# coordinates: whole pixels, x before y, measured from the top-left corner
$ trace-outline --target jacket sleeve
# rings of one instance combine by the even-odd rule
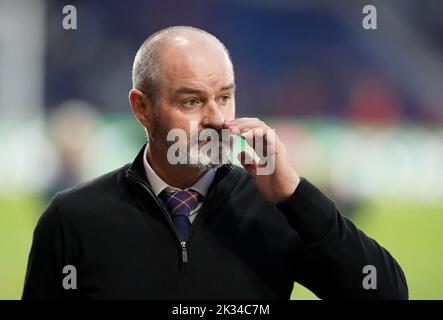
[[[399,265],[386,249],[382,247],[374,240],[367,236],[349,220],[341,214],[332,200],[331,200],[305,178],[301,178],[300,182],[293,194],[287,199],[277,204],[277,208],[287,217],[289,223],[299,234],[303,243],[302,255],[297,255],[296,268],[294,272],[294,280],[308,288],[322,299],[408,299],[408,290],[405,276]]]
[[[22,298],[23,300],[50,299],[61,299],[64,295],[62,282],[63,278],[62,270],[64,265],[63,252],[63,233],[57,212],[57,207],[56,200],[53,198],[46,209],[41,216],[34,231],[33,242],[29,256]]]

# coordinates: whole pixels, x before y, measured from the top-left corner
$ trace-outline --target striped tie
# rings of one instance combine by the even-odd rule
[[[164,189],[159,196],[164,202],[169,211],[173,222],[180,237],[181,242],[185,240],[189,231],[190,226],[190,222],[188,217],[191,212],[198,203],[199,199],[199,193],[195,191],[182,191],[168,192]]]

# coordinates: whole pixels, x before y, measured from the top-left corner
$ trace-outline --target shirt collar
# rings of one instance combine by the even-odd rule
[[[143,157],[143,161],[146,175],[156,196],[158,196],[165,188],[169,191],[179,191],[180,189],[173,187],[169,185],[160,178],[152,168],[149,163],[147,159],[147,153],[149,145],[150,144],[146,144]],[[214,179],[216,171],[216,168],[211,168],[193,185],[185,190],[191,189],[199,192],[202,196],[206,196],[209,188]]]

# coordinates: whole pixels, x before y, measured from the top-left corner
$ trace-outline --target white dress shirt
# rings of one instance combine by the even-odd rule
[[[161,192],[166,189],[167,193],[168,192],[180,191],[180,189],[173,187],[169,185],[160,178],[152,168],[149,163],[147,159],[148,144],[147,144],[144,151],[144,155],[143,160],[146,174],[154,193],[158,197]],[[209,169],[195,184],[184,190],[189,190],[191,189],[200,193],[204,198],[207,194],[208,190],[213,180],[217,169]],[[189,216],[189,219],[192,224],[201,207],[202,203],[203,202],[199,201],[198,205],[192,210]]]

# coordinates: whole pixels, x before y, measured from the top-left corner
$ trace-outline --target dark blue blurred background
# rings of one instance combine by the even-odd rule
[[[50,109],[67,99],[75,97],[93,102],[100,110],[110,112],[128,112],[127,93],[131,86],[130,71],[134,55],[140,44],[152,33],[170,25],[190,25],[204,29],[220,38],[230,51],[235,65],[238,89],[238,113],[279,116],[310,116],[346,118],[381,121],[398,121],[412,119],[423,121],[443,121],[441,93],[425,87],[422,93],[412,89],[416,61],[410,59],[423,48],[442,58],[443,19],[435,12],[442,12],[443,1],[389,1],[379,6],[378,24],[380,30],[366,31],[361,26],[363,1],[292,1],[127,1],[107,0],[69,1],[77,7],[78,27],[76,31],[66,32],[60,22],[64,1],[49,0],[47,4],[48,24],[47,44],[45,106]],[[416,35],[409,35],[407,30],[398,34],[395,26],[391,26],[390,14],[415,30]],[[412,36],[418,37],[419,42],[407,43]]]

